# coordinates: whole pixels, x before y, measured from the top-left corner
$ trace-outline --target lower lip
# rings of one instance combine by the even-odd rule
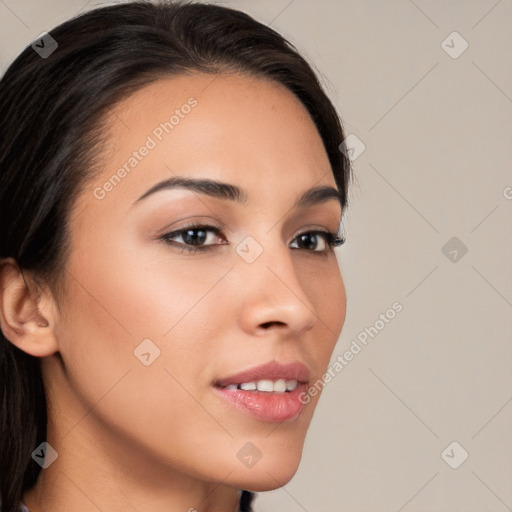
[[[304,406],[300,399],[300,395],[306,388],[305,384],[299,384],[295,390],[288,392],[281,393],[256,391],[250,391],[235,389],[230,389],[215,387],[216,391],[225,399],[239,410],[250,414],[258,419],[268,422],[281,422],[292,421],[297,418]]]

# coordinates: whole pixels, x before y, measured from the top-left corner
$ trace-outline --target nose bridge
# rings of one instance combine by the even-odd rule
[[[316,314],[314,306],[309,299],[297,275],[290,248],[286,246],[275,231],[268,234],[245,237],[235,249],[240,259],[238,263],[240,274],[245,284],[245,288],[243,309],[246,321],[253,327],[275,322],[282,323],[295,330],[302,330],[311,328],[316,321]]]

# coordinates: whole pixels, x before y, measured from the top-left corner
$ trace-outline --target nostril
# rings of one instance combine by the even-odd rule
[[[266,322],[260,325],[266,329],[274,324],[280,325],[284,325],[284,323],[279,321],[269,321],[271,322]]]

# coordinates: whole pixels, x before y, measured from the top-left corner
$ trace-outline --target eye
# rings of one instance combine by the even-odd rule
[[[207,225],[190,225],[162,235],[159,239],[163,240],[168,244],[190,253],[197,252],[205,252],[211,250],[218,245],[225,245],[229,244],[223,236],[221,230],[215,226]],[[345,237],[339,233],[320,230],[313,230],[304,232],[296,236],[292,244],[296,244],[291,248],[324,254],[345,243]],[[211,242],[217,237],[224,241],[220,243],[206,243]],[[181,238],[182,242],[175,241]]]
[[[206,241],[210,241],[216,236],[207,236],[213,233],[218,237],[222,238],[220,229],[214,226],[206,225],[191,225],[165,234],[159,238],[165,241],[170,245],[178,247],[185,251],[192,252],[210,250],[212,245],[224,245],[228,242],[224,242],[220,244],[211,244],[203,245]],[[176,238],[181,238],[184,242],[177,242],[173,240]]]
[[[298,248],[314,252],[319,252],[324,253],[333,249],[333,247],[337,247],[345,243],[345,238],[339,234],[328,231],[317,230],[315,231],[308,231],[300,234],[294,239],[298,241]],[[313,245],[315,248],[320,240],[322,242],[320,249],[312,249]]]

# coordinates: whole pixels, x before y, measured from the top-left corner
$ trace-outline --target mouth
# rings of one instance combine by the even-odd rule
[[[301,412],[305,404],[301,399],[309,381],[310,372],[306,366],[298,362],[287,364],[282,364],[275,361],[255,367],[232,376],[215,381],[213,385],[217,393],[224,399],[242,413],[248,414],[260,420],[268,422],[289,422],[295,420]]]
[[[276,393],[287,393],[296,389],[299,383],[296,379],[289,380],[283,379],[274,380],[261,379],[263,380],[245,382],[237,384],[232,384],[225,386],[218,386],[222,389],[234,390],[255,391],[270,393],[268,392]]]

